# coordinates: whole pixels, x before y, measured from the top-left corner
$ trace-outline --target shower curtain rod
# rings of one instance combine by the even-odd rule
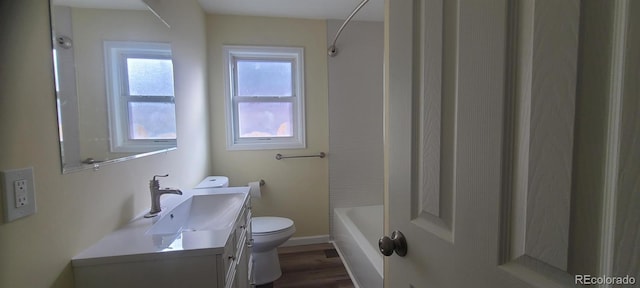
[[[352,18],[369,0],[364,0],[360,2],[360,3],[352,12],[347,18],[338,30],[334,38],[331,46],[329,46],[328,51],[328,55],[332,57],[333,57],[338,54],[337,53],[337,49],[335,46],[337,40],[342,31],[345,27],[347,24]]]

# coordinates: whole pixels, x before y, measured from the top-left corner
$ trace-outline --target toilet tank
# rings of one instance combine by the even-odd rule
[[[209,176],[204,179],[197,185],[193,188],[199,189],[200,188],[217,188],[228,187],[229,180],[228,177],[224,176]]]

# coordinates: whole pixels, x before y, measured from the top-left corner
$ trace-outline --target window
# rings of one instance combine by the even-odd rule
[[[104,45],[105,49],[105,61],[108,99],[109,103],[109,123],[112,152],[145,152],[160,149],[176,147],[176,127],[174,87],[171,48],[169,44],[163,43],[127,42],[106,41]]]
[[[229,46],[224,46],[227,120],[227,149],[232,150],[289,149],[298,148],[305,148],[304,102],[303,48],[272,47]]]

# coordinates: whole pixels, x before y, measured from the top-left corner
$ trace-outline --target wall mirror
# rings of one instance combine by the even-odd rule
[[[173,78],[173,64],[168,25],[140,0],[50,0],[54,68],[62,167],[63,173],[87,169],[97,169],[102,165],[119,162],[176,149],[177,141]]]

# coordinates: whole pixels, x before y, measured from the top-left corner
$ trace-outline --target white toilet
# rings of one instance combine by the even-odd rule
[[[287,218],[277,217],[252,217],[252,233],[253,243],[252,252],[254,280],[255,284],[259,285],[273,282],[282,275],[277,251],[277,247],[286,242],[296,231],[295,226],[293,221]]]
[[[296,231],[295,226],[293,221],[287,218],[279,217],[253,217],[251,222],[253,243],[252,252],[253,271],[252,271],[254,282],[257,285],[273,282],[281,276],[281,271],[277,251],[277,247],[286,242]],[[224,176],[208,176],[195,187],[195,189],[228,187],[229,179]]]

